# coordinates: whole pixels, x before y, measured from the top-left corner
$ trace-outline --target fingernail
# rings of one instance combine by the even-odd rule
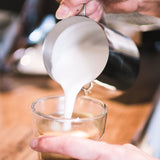
[[[38,139],[34,139],[30,142],[30,146],[33,148],[36,148],[38,144]]]
[[[59,19],[63,19],[69,17],[71,14],[70,10],[67,6],[63,5],[60,5],[60,6],[57,11],[56,14],[56,18]]]

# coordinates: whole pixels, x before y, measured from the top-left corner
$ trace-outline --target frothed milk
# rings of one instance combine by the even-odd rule
[[[46,67],[51,77],[61,85],[64,91],[65,99],[65,109],[64,118],[71,118],[73,110],[76,97],[79,92],[83,86],[89,83],[98,77],[103,70],[106,65],[108,57],[109,52],[108,47],[108,42],[103,31],[99,25],[95,22],[88,22],[80,23],[72,25],[59,34],[54,42],[54,46],[50,52],[50,54],[45,54],[44,50],[44,60],[47,59],[50,66]],[[45,61],[45,65],[48,65],[46,61]],[[58,27],[60,26],[55,26]]]

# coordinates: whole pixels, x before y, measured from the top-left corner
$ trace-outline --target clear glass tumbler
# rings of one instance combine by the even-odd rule
[[[40,99],[34,102],[33,101],[32,108],[33,126],[35,134],[35,136],[44,135],[57,136],[65,134],[96,140],[100,140],[103,135],[104,131],[105,131],[107,114],[107,108],[105,104],[99,100],[85,96],[77,97],[72,117],[68,119],[64,118],[64,97],[62,96],[56,96],[54,97],[48,97]],[[40,160],[73,160],[73,158],[67,157],[63,155],[50,153],[39,153]]]

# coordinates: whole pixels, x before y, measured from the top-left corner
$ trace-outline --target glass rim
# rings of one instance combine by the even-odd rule
[[[81,96],[76,98],[76,99],[79,98],[87,100],[91,100],[95,102],[100,104],[101,107],[103,107],[104,111],[97,115],[92,117],[82,118],[72,118],[58,117],[51,115],[44,114],[40,112],[37,111],[35,107],[35,106],[38,102],[51,99],[64,98],[64,95],[60,95],[56,96],[51,96],[40,98],[34,101],[31,105],[32,113],[34,113],[36,115],[45,119],[51,120],[64,121],[68,121],[78,123],[84,121],[89,121],[98,119],[102,118],[108,113],[108,109],[106,105],[106,103],[105,105],[102,101],[95,98],[94,98],[87,96]]]

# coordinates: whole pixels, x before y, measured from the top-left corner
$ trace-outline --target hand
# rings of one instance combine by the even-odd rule
[[[79,14],[79,12],[83,9],[83,5],[86,4],[86,15],[90,18],[96,20],[94,21],[99,21],[102,16],[103,12],[103,0],[56,0],[60,2],[60,5],[56,13],[56,17],[59,19],[62,19]]]
[[[56,0],[61,3],[56,13],[56,17],[59,19],[63,19],[68,17],[76,15],[82,10],[84,2],[86,5],[86,15],[92,19],[96,21],[99,21],[101,18],[104,10],[109,13],[125,13],[138,12],[142,14],[160,17],[160,0]]]
[[[114,145],[108,144],[104,142],[99,142],[92,140],[74,137],[64,135],[66,136],[59,136],[55,137],[51,136],[42,136],[31,141],[30,145],[32,149],[33,149],[39,152],[59,153],[76,159],[83,160],[134,160],[156,160],[156,158],[151,157],[134,146],[130,144],[120,145]]]
[[[142,14],[147,15],[153,16],[160,17],[160,0],[104,0],[104,3],[105,11],[109,13],[125,13],[138,12]]]

